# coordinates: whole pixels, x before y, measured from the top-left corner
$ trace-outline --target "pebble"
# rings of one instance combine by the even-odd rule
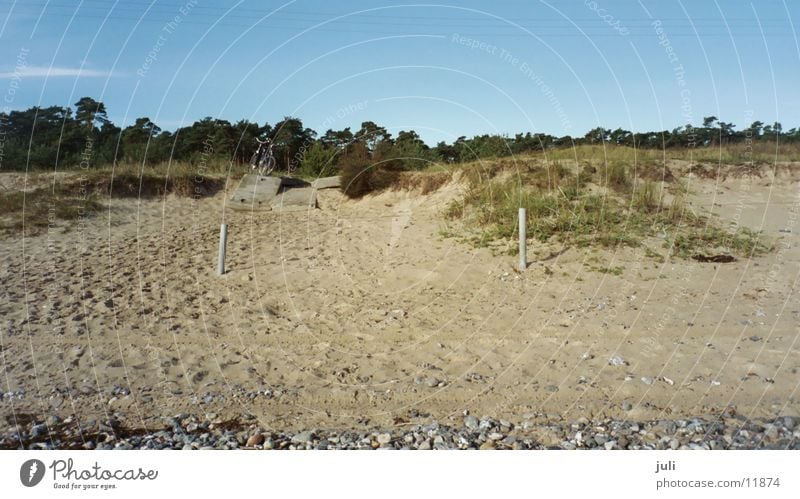
[[[262,445],[264,441],[264,437],[261,433],[256,433],[248,438],[246,445],[248,447],[253,447]]]
[[[46,423],[35,422],[13,427],[0,428],[0,449],[235,449],[241,447],[264,449],[484,449],[673,449],[800,449],[800,430],[794,417],[782,416],[771,419],[747,420],[732,412],[701,418],[634,421],[581,417],[569,423],[553,415],[535,414],[520,423],[487,417],[479,419],[465,411],[463,423],[453,426],[434,421],[393,428],[367,428],[345,431],[313,429],[292,433],[277,431],[267,433],[254,429],[251,423],[219,424],[204,422],[204,415],[179,415],[162,419],[163,429],[153,429],[149,434],[126,430],[128,426],[120,414],[115,414],[113,420],[85,420],[79,429],[79,419],[70,416],[63,421],[55,416],[45,418]],[[632,410],[631,402],[622,402],[624,410]],[[213,415],[208,421],[216,421],[217,416]]]
[[[608,360],[608,364],[612,366],[620,366],[627,365],[627,361],[625,361],[622,357],[618,356],[613,356]]]
[[[38,438],[47,435],[47,425],[43,424],[37,424],[31,427],[30,434],[31,438]]]
[[[290,441],[297,443],[305,443],[313,441],[314,432],[309,430],[310,431],[304,431],[297,434],[292,437]]]
[[[773,440],[777,439],[779,435],[779,431],[777,427],[775,425],[769,424],[765,426],[764,435],[766,437]]]

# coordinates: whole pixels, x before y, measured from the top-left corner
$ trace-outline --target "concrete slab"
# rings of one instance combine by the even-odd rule
[[[250,209],[269,209],[270,204],[278,194],[281,186],[281,179],[277,177],[265,177],[249,174],[243,177],[230,199],[231,203],[231,207]]]
[[[274,198],[271,203],[272,210],[281,212],[304,211],[317,208],[316,190],[309,187],[297,188],[285,189]]]
[[[333,176],[331,177],[325,177],[316,179],[312,182],[311,186],[316,189],[320,189],[335,188],[340,187],[341,183],[341,176]]]

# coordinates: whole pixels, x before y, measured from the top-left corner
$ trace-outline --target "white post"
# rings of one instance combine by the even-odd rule
[[[527,267],[526,248],[526,208],[519,208],[519,271],[525,271]]]
[[[225,257],[227,237],[227,224],[221,224],[220,233],[219,255],[218,260],[218,267],[217,271],[218,275],[224,275],[225,271]]]

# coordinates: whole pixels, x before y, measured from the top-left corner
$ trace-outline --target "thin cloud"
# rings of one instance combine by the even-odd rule
[[[110,71],[95,70],[76,68],[54,67],[24,66],[13,71],[7,72],[0,72],[0,79],[21,78],[70,77],[108,77],[112,75]]]

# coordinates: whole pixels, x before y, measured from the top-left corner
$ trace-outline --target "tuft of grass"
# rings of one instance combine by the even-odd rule
[[[605,165],[604,179],[606,186],[621,192],[626,192],[630,189],[632,182],[628,174],[626,166],[624,163],[616,161]]]
[[[56,187],[56,188],[42,188],[27,192],[19,191],[6,192],[0,193],[0,213],[4,214],[0,222],[0,230],[7,234],[21,233],[23,230],[26,237],[38,234],[49,228],[54,228],[61,221],[77,221],[94,216],[102,207],[94,195],[76,196],[74,192],[68,189]]]
[[[428,171],[430,172],[400,172],[390,187],[394,190],[417,190],[423,195],[431,193],[436,191],[449,182],[452,178],[452,172],[448,171],[440,172]]]
[[[164,196],[169,194],[188,197],[204,197],[214,195],[225,187],[226,177],[202,175],[189,169],[177,169],[169,174],[146,169],[144,173],[135,172],[134,168],[119,168],[115,169],[91,170],[70,173],[49,186],[27,191],[16,190],[0,192],[0,230],[6,233],[18,233],[24,229],[26,236],[38,234],[45,229],[65,224],[59,222],[74,221],[92,217],[104,207],[101,201],[111,198],[137,198],[146,199]]]
[[[632,204],[634,209],[642,211],[646,213],[653,213],[661,209],[661,203],[656,184],[650,181],[645,181],[636,187],[633,194]]]
[[[495,166],[486,168],[493,173],[490,179],[480,175],[466,175],[468,190],[462,198],[452,201],[444,212],[449,219],[461,219],[470,230],[477,231],[470,242],[485,247],[496,241],[506,241],[511,255],[518,251],[512,241],[517,237],[519,207],[525,208],[528,237],[544,243],[552,239],[581,247],[638,247],[647,239],[666,238],[665,246],[672,248],[671,254],[687,258],[697,253],[722,250],[748,256],[769,252],[771,248],[760,234],[744,229],[733,232],[723,231],[706,218],[696,215],[687,207],[686,198],[688,192],[685,185],[679,182],[666,183],[647,180],[637,181],[629,176],[627,168],[621,163],[608,163],[605,172],[600,171],[600,186],[610,187],[603,196],[588,188],[592,184],[591,172],[575,174],[559,162],[532,167],[528,164],[524,169],[509,163],[509,173]],[[668,188],[672,193],[671,203],[664,207],[661,194]],[[664,259],[650,249],[645,254]]]

